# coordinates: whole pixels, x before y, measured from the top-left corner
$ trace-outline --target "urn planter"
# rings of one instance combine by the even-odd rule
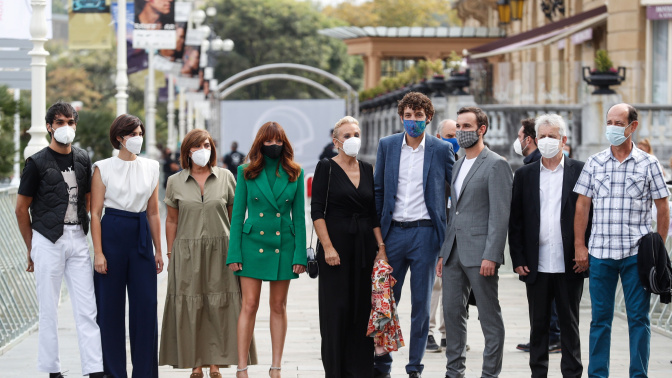
[[[611,86],[620,85],[626,78],[626,68],[621,66],[617,70],[607,71],[591,71],[589,67],[583,67],[583,80],[587,83],[596,87],[592,94],[600,95],[605,94],[615,94],[616,92],[609,87]]]

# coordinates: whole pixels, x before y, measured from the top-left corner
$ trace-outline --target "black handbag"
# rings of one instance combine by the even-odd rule
[[[312,248],[313,236],[315,233],[314,226],[314,222],[312,228],[310,245],[307,249],[307,260],[308,258],[307,267],[307,272],[310,278],[317,278],[319,274],[319,267],[316,258],[316,254],[317,244],[315,250]],[[330,186],[331,170],[331,163],[329,162],[329,171],[327,191],[326,195],[324,213],[324,217],[326,220],[326,214],[328,202],[329,190]],[[317,243],[321,243],[320,242],[318,237]]]

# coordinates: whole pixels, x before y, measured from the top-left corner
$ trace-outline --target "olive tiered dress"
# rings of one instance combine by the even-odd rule
[[[168,266],[168,283],[162,327],[159,360],[159,365],[168,365],[178,368],[193,368],[198,366],[217,365],[237,365],[237,324],[242,302],[238,279],[225,265],[229,245],[230,223],[226,207],[233,205],[236,183],[230,171],[217,167],[212,167],[210,176],[206,180],[202,196],[199,185],[186,169],[168,179],[165,200],[166,205],[178,209],[179,213],[176,238],[173,244],[171,260]],[[250,348],[248,364],[257,364],[256,349],[253,341]]]

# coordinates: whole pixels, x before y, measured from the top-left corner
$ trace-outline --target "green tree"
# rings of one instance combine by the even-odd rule
[[[245,69],[271,63],[298,63],[320,68],[340,77],[357,89],[361,84],[363,68],[361,58],[347,55],[346,46],[342,41],[320,35],[318,30],[344,24],[322,14],[316,6],[309,2],[290,0],[222,0],[213,5],[219,10],[212,25],[214,31],[223,38],[231,38],[235,43],[234,51],[218,57],[215,73],[219,82]],[[234,93],[230,99],[291,98],[325,98],[321,92],[305,85],[287,81],[269,81],[247,87]],[[338,89],[331,82],[316,75],[310,75],[311,78],[335,90]],[[306,76],[305,72],[296,74]]]
[[[344,21],[350,25],[362,27],[367,26],[383,26],[392,27],[415,26],[427,27],[442,26],[457,26],[461,25],[457,12],[451,8],[451,0],[418,0],[414,1],[402,0],[374,0],[358,3],[351,0],[347,0],[335,6],[326,6],[322,12],[326,15]]]

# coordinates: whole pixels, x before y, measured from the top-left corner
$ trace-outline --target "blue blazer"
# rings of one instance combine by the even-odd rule
[[[452,175],[452,168],[455,161],[452,145],[425,132],[425,147],[423,169],[423,185],[425,204],[429,213],[439,243],[443,241],[446,228],[446,199],[445,195],[446,183],[450,183]],[[382,236],[385,239],[391,225],[397,191],[402,143],[406,133],[400,133],[381,138],[378,145],[377,156],[374,174],[374,189],[377,213],[380,220]]]

